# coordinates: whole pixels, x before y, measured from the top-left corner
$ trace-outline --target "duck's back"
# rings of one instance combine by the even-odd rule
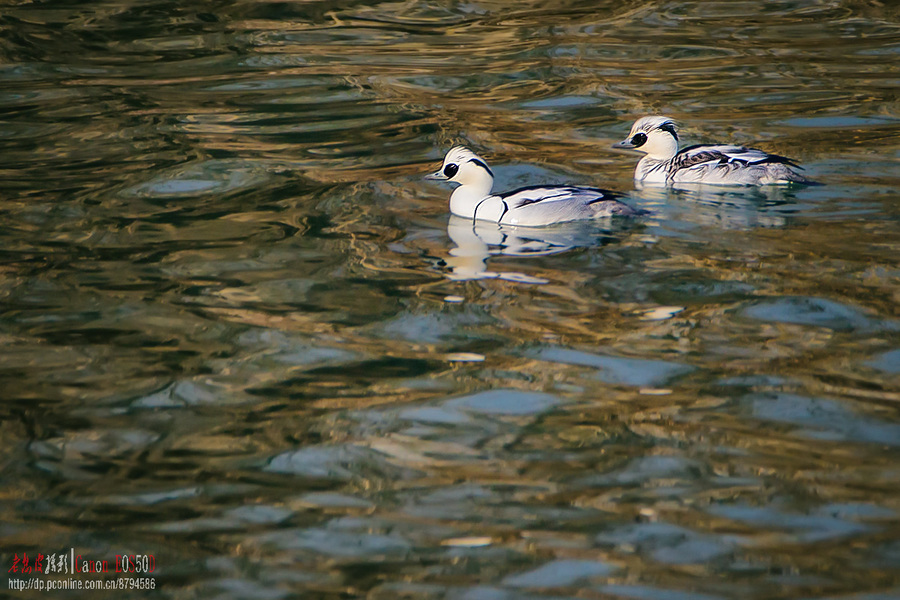
[[[699,145],[686,148],[681,151],[672,159],[668,169],[670,181],[682,183],[700,183],[730,185],[760,185],[784,183],[808,183],[807,179],[795,171],[799,166],[788,158],[741,146],[722,145],[708,146]]]
[[[492,219],[504,224],[527,226],[539,226],[563,222],[617,215],[622,216],[635,216],[641,212],[619,201],[620,194],[598,188],[565,186],[529,186],[494,196],[498,201],[502,211],[498,219]]]

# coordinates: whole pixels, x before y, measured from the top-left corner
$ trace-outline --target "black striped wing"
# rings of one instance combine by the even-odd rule
[[[556,203],[570,203],[578,205],[589,205],[596,202],[619,198],[620,194],[599,188],[566,186],[530,186],[497,195],[513,210],[539,204],[549,207]]]
[[[694,146],[686,148],[679,152],[674,159],[674,168],[679,169],[689,169],[705,165],[711,166],[716,164],[723,165],[746,166],[770,163],[781,163],[800,168],[791,160],[782,156],[767,153],[760,150],[741,146],[717,145],[715,146]]]

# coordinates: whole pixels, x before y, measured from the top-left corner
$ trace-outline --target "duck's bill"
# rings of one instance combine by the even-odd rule
[[[448,179],[441,170],[439,170],[431,174],[425,175],[424,179],[433,180],[446,180]]]
[[[615,143],[611,146],[614,148],[627,149],[634,149],[635,145],[628,139]]]

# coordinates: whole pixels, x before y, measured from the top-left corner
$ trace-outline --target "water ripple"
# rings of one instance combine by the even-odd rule
[[[584,2],[238,2],[223,4],[112,0],[101,3],[7,3],[0,16],[0,300],[2,468],[4,561],[66,549],[100,561],[124,550],[156,555],[158,592],[171,596],[422,599],[589,597],[672,599],[894,597],[898,588],[898,290],[897,178],[900,11],[894,3],[839,0]],[[468,143],[492,164],[498,190],[551,182],[610,187],[653,214],[637,223],[521,230],[447,219],[449,189],[422,181],[450,146]],[[679,121],[682,144],[742,143],[797,159],[820,185],[800,189],[641,188],[631,180],[637,156],[610,149],[642,114],[666,114]]]

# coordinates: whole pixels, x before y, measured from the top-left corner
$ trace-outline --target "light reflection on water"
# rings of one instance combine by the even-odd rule
[[[2,380],[1,560],[69,549],[102,560],[124,552],[155,554],[163,596],[367,598],[877,598],[900,594],[898,464],[897,178],[900,12],[889,3],[843,1],[586,3],[309,3],[17,5],[0,16],[0,151]],[[597,185],[630,193],[628,203],[651,211],[646,218],[529,230],[465,224],[447,216],[448,189],[422,181],[453,143],[469,143],[496,167],[498,189],[553,181]],[[635,189],[630,179],[637,157],[609,149],[638,115],[665,113],[681,120],[684,142],[746,143],[799,159],[822,186],[786,189]]]

